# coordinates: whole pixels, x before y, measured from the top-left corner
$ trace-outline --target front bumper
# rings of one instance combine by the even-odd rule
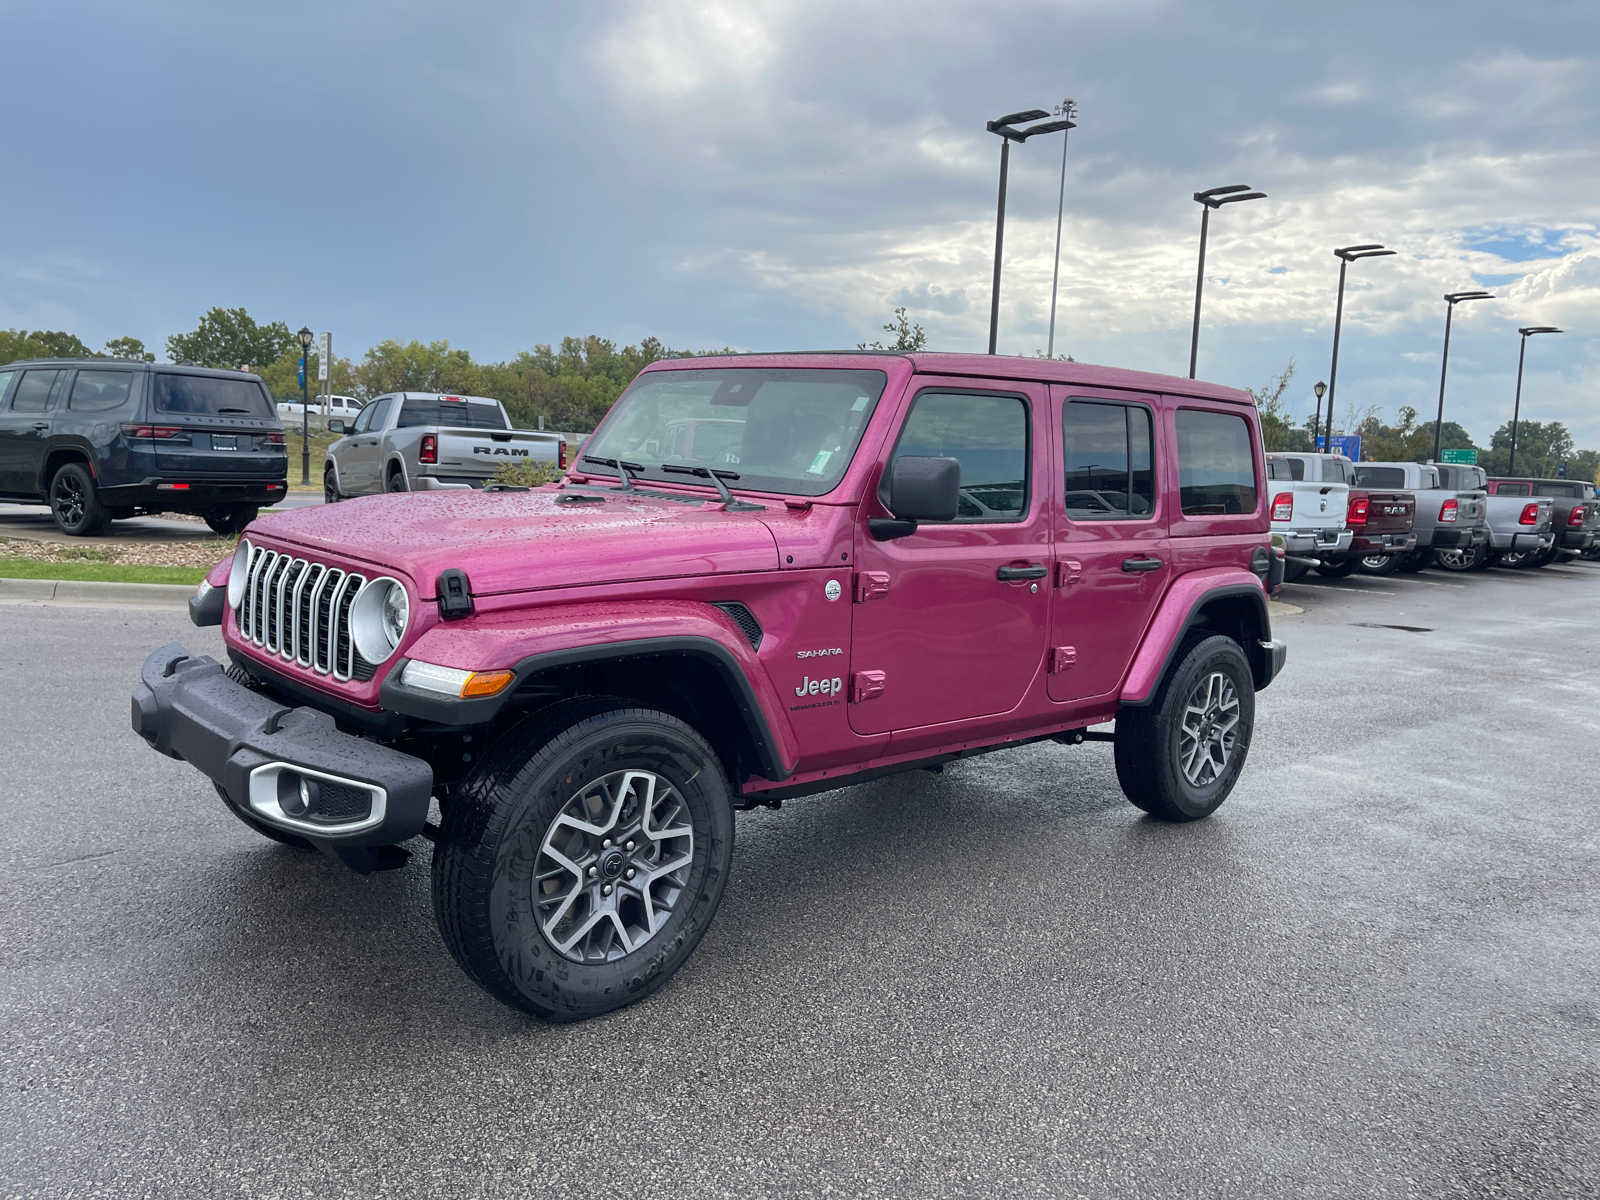
[[[1363,535],[1352,538],[1351,552],[1357,556],[1392,555],[1409,552],[1415,548],[1417,539],[1414,531],[1395,534]]]
[[[1283,540],[1285,550],[1289,555],[1316,557],[1324,554],[1342,553],[1350,549],[1354,535],[1348,528],[1337,530],[1275,531]]]
[[[1252,666],[1253,670],[1255,689],[1259,691],[1267,687],[1281,672],[1286,662],[1287,644],[1277,640],[1264,641],[1258,640],[1260,652]]]
[[[311,707],[290,707],[229,679],[220,665],[208,657],[191,657],[181,644],[172,643],[148,656],[132,701],[132,728],[158,752],[190,763],[220,786],[234,803],[257,820],[295,834],[342,858],[341,851],[392,845],[421,833],[426,821],[433,784],[432,765],[418,758],[339,730],[332,715]]]

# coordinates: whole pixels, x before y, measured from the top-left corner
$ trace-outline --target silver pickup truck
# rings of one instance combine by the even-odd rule
[[[1481,545],[1470,548],[1435,550],[1435,563],[1442,568],[1454,571],[1480,570],[1494,565],[1521,566],[1527,557],[1543,553],[1554,543],[1552,499],[1490,494],[1484,500],[1489,539]],[[1487,483],[1486,471],[1481,467],[1449,464],[1434,464],[1445,487],[1461,490],[1484,490]]]
[[[323,488],[328,502],[365,493],[481,488],[500,464],[511,462],[549,462],[563,470],[566,465],[565,443],[559,434],[513,429],[501,403],[490,398],[407,392],[381,396],[369,403],[348,429],[340,419],[328,420],[329,431],[344,435],[326,451]]]
[[[1566,561],[1580,555],[1587,558],[1600,557],[1596,552],[1600,537],[1600,507],[1594,483],[1574,479],[1492,478],[1485,487],[1491,495],[1549,497],[1553,504],[1553,530],[1555,537],[1549,548],[1537,555],[1517,562],[1502,562],[1506,565],[1541,567],[1552,561]]]
[[[1417,546],[1406,554],[1391,556],[1370,556],[1363,558],[1362,571],[1382,575],[1396,570],[1411,574],[1426,568],[1440,551],[1459,559],[1460,552],[1483,548],[1489,539],[1486,511],[1486,494],[1481,485],[1465,488],[1448,486],[1444,474],[1449,468],[1412,462],[1365,462],[1354,465],[1354,487],[1400,489],[1414,493],[1416,506],[1413,529]],[[1471,483],[1470,476],[1457,476],[1457,483]]]

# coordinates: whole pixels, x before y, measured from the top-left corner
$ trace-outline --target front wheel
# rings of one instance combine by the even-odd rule
[[[1129,801],[1155,818],[1182,823],[1209,816],[1229,795],[1247,758],[1253,725],[1254,689],[1251,668],[1240,645],[1230,637],[1215,635],[1193,639],[1180,650],[1178,661],[1147,706],[1122,708],[1117,717],[1114,738],[1114,758],[1119,781]]]
[[[586,698],[559,703],[526,719],[499,739],[460,787],[452,790],[433,859],[432,888],[436,918],[445,943],[466,973],[495,999],[547,1020],[567,1021],[596,1016],[642,999],[661,987],[685,961],[705,933],[721,900],[731,866],[733,824],[730,789],[715,753],[696,731],[675,717],[616,698]]]
[[[1403,556],[1398,554],[1390,555],[1372,555],[1364,556],[1360,561],[1360,569],[1363,573],[1375,575],[1389,575],[1401,569]]]

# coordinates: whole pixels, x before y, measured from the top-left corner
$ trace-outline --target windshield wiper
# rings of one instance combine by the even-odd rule
[[[749,503],[735,499],[723,481],[724,479],[739,480],[740,476],[737,472],[714,470],[701,466],[670,464],[662,464],[660,469],[665,473],[682,474],[709,479],[718,492],[723,502],[725,511],[764,511],[763,506]]]
[[[218,410],[218,414],[229,413],[237,413],[247,415],[254,415],[251,410],[237,408],[225,407]]]
[[[582,461],[607,466],[617,470],[619,475],[619,490],[625,492],[632,492],[636,490],[632,481],[632,472],[642,473],[645,468],[642,464],[618,459],[584,455]]]

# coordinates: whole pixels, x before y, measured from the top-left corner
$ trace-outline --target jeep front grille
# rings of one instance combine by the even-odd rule
[[[350,632],[350,610],[368,581],[365,576],[260,547],[252,547],[247,568],[245,593],[235,618],[240,635],[269,653],[340,681],[371,679],[376,669],[355,651]]]

